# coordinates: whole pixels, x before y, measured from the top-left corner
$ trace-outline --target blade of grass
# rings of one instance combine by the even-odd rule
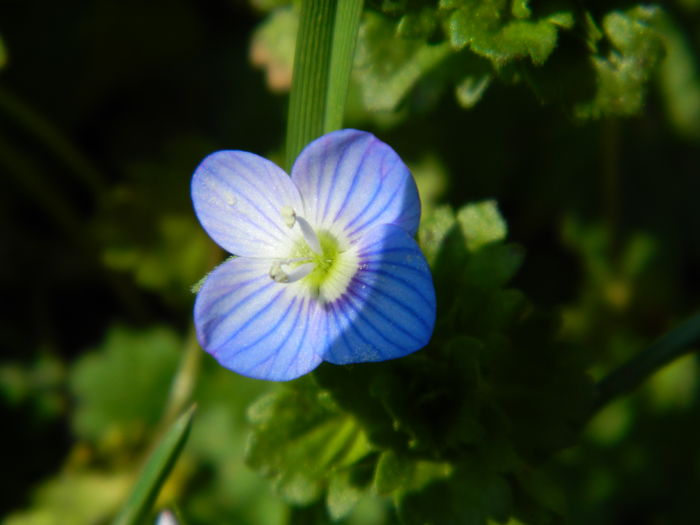
[[[301,7],[299,27],[296,46],[292,87],[290,97],[287,128],[286,165],[289,170],[299,153],[309,142],[324,134],[341,128],[363,0],[304,0]]]
[[[662,367],[677,358],[691,351],[695,350],[700,342],[700,313],[693,316],[672,330],[624,364],[612,372],[598,383],[595,403],[593,409],[594,413],[617,397],[629,393]]]
[[[153,504],[177,459],[187,439],[191,426],[196,406],[192,405],[189,409],[178,418],[165,433],[154,450],[149,457],[143,469],[126,502],[111,525],[139,525],[148,514]]]
[[[342,128],[343,119],[349,84],[363,4],[363,0],[340,0],[337,6],[335,18],[328,89],[326,103],[326,110],[323,133],[327,133]]]

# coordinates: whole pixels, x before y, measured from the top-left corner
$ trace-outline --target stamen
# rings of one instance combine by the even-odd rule
[[[300,216],[296,216],[296,220],[298,223],[302,231],[305,240],[312,251],[321,256],[322,252],[320,242],[316,233],[308,222],[304,218]]]
[[[299,225],[305,240],[313,252],[320,255],[322,252],[320,242],[315,232],[309,223],[303,217],[297,216],[293,208],[289,206],[283,206],[280,211],[283,220],[288,227],[292,228],[297,222]]]
[[[293,283],[305,277],[312,272],[315,266],[314,262],[309,262],[302,264],[287,272],[282,266],[287,266],[291,260],[286,260],[282,261],[275,261],[270,268],[269,273],[270,278],[276,282],[281,283]]]
[[[274,262],[271,267],[269,271],[269,275],[271,279],[279,283],[284,283],[288,282],[289,276],[282,270],[280,262]]]
[[[293,227],[296,221],[296,214],[294,210],[289,206],[285,206],[281,208],[281,213],[283,220],[288,227],[291,228]]]

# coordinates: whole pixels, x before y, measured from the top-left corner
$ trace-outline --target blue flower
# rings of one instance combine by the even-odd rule
[[[435,293],[429,268],[414,239],[420,216],[420,204],[414,180],[399,156],[388,146],[369,133],[343,129],[326,135],[307,145],[294,164],[290,177],[273,163],[255,154],[239,151],[220,151],[207,156],[195,171],[192,182],[192,196],[196,213],[206,232],[223,248],[236,256],[223,263],[209,274],[199,292],[193,309],[199,343],[225,367],[246,376],[279,381],[294,379],[314,369],[322,361],[343,364],[394,359],[420,349],[430,340],[435,320]]]

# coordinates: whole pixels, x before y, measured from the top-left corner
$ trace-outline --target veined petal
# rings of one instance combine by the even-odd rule
[[[360,268],[341,297],[324,305],[324,315],[321,328],[327,338],[324,360],[337,364],[343,364],[370,361],[380,361],[404,356],[425,346],[432,335],[435,319],[436,305],[434,288],[428,265],[417,244],[404,230],[394,225],[381,225],[366,233],[358,249]]]
[[[298,235],[286,225],[282,213],[284,206],[301,209],[302,203],[299,192],[285,172],[271,162],[255,154],[239,151],[220,151],[207,156],[195,171],[192,181],[192,196],[196,214],[205,230],[222,248],[236,255],[262,257],[281,257]]]
[[[292,178],[302,195],[308,220],[317,228],[343,233],[351,241],[356,240],[361,233],[381,224],[394,223],[413,236],[416,232],[420,215],[420,203],[415,183],[411,174],[394,150],[369,133],[348,129],[330,133],[310,143],[298,157],[292,169]]]
[[[296,284],[283,284],[273,281],[269,276],[270,260],[239,257],[224,262],[209,275],[197,296],[194,312],[195,323],[198,339],[203,348],[213,355],[224,367],[246,376],[262,379],[282,381],[296,378],[314,369],[322,359],[316,352],[315,336],[318,332],[317,327],[319,305],[304,293],[299,293],[300,289]]]

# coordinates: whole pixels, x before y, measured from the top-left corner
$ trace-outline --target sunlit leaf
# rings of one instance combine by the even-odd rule
[[[360,87],[365,107],[370,111],[393,112],[410,90],[425,73],[434,67],[449,54],[449,47],[445,44],[428,44],[425,39],[411,39],[394,36],[395,24],[390,20],[368,12],[360,27],[353,74]]]
[[[281,390],[262,399],[250,409],[251,418],[254,424],[254,431],[248,448],[247,459],[250,465],[273,480],[275,487],[286,501],[295,504],[308,504],[317,499],[327,486],[327,480],[337,472],[352,465],[373,450],[362,428],[348,415],[322,399],[328,395],[320,391],[307,379],[297,380],[293,388]]]
[[[535,66],[543,64],[556,47],[558,30],[571,24],[562,23],[562,15],[558,14],[555,18],[530,19],[530,11],[526,3],[514,3],[513,8],[514,19],[510,19],[509,4],[506,0],[480,0],[475,2],[469,1],[443,2],[443,6],[454,10],[449,16],[446,28],[451,45],[458,50],[467,47],[477,54],[491,60],[495,65],[499,66],[518,58],[529,58]]]
[[[591,60],[597,76],[596,94],[591,102],[578,105],[577,114],[581,118],[598,117],[609,115],[634,115],[643,107],[647,83],[662,57],[664,46],[661,35],[653,26],[654,19],[660,15],[657,7],[635,7],[626,12],[614,11],[605,16],[602,24],[605,35],[612,48],[606,56],[594,55]]]

